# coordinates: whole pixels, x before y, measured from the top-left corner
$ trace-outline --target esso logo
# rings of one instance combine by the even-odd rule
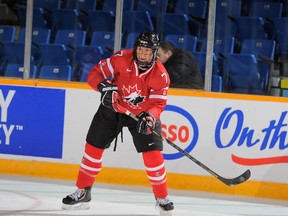
[[[166,105],[161,117],[162,125],[162,135],[167,139],[174,143],[182,149],[188,153],[192,151],[196,144],[198,139],[199,133],[198,127],[196,122],[194,118],[185,110],[179,107],[172,105]],[[174,148],[164,141],[164,146],[163,155],[165,160],[173,160],[178,159],[184,156],[183,154]]]
[[[162,135],[167,138],[169,138],[170,141],[175,142],[178,138],[181,143],[184,143],[188,141],[190,134],[188,127],[185,125],[183,125],[178,127],[175,125],[171,125],[167,126],[166,124],[162,124]]]

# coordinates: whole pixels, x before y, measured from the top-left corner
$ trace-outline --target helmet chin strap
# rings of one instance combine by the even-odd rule
[[[150,68],[146,68],[140,67],[138,68],[142,71],[145,71],[149,69]]]
[[[139,69],[144,70],[146,70],[150,68],[151,67],[146,66],[148,67],[142,66],[141,66],[138,64]]]

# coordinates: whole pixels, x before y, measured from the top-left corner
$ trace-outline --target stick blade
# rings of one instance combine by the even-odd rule
[[[223,182],[225,184],[229,186],[234,186],[242,183],[246,181],[250,178],[251,174],[251,172],[249,169],[247,170],[242,174],[237,177],[230,179],[225,178],[221,177],[219,177],[219,180]]]

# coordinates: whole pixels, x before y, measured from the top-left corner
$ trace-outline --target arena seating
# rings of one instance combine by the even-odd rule
[[[111,11],[115,12],[116,10],[116,4],[117,0],[105,0],[103,3],[103,5],[102,10],[107,11]],[[132,11],[134,8],[134,0],[123,0],[123,11]]]
[[[260,72],[257,66],[257,61],[256,57],[252,54],[243,54],[237,53],[239,54],[229,54],[227,55],[228,77],[228,82],[226,87],[228,88],[229,92],[235,93],[248,94],[258,94],[263,95],[264,91],[261,85]]]
[[[191,35],[175,34],[169,34],[164,38],[166,41],[170,41],[174,46],[178,48],[182,48],[187,50],[191,52],[196,52],[197,46],[197,37]]]
[[[11,63],[9,64],[7,64],[7,65],[4,72],[4,76],[11,77],[16,77],[20,78],[23,77],[24,69],[24,68],[23,64]],[[35,78],[37,71],[37,67],[34,65],[30,65],[30,76],[31,78]]]
[[[3,42],[7,41],[9,42],[13,42],[15,38],[16,27],[12,26],[0,26],[0,41]]]
[[[285,1],[277,0],[254,1],[234,0],[217,0],[216,5],[216,12],[213,57],[213,75],[220,76],[221,80],[216,77],[212,78],[223,84],[217,91],[227,91],[233,82],[230,71],[237,73],[230,64],[239,65],[244,68],[243,64],[238,62],[241,58],[253,68],[258,68],[258,72],[253,72],[254,81],[259,75],[261,93],[268,94],[269,80],[274,66],[288,65],[288,47],[287,43],[288,21],[287,15],[288,5]],[[85,68],[83,76],[79,69],[78,59],[85,54],[76,54],[80,50],[86,50],[90,45],[92,50],[99,50],[95,54],[97,60],[111,55],[114,51],[114,41],[116,0],[34,0],[32,39],[33,43],[31,61],[37,72],[34,77],[38,78],[43,65],[52,64],[56,66],[66,65],[71,67],[71,77],[66,80],[81,81],[87,81],[87,71],[92,67],[94,63],[82,61],[81,66],[81,71]],[[121,47],[127,49],[133,48],[135,39],[141,31],[146,30],[156,31],[160,36],[161,40],[169,40],[177,47],[183,48],[192,52],[202,68],[205,63],[207,37],[209,0],[171,0],[159,1],[137,0],[123,0],[123,21],[121,38],[122,42]],[[0,16],[0,75],[7,75],[6,71],[10,70],[14,66],[20,68],[23,63],[23,57],[25,37],[26,15],[26,7],[20,6],[15,12],[0,1],[0,7],[11,15]],[[58,54],[65,58],[64,63],[59,63],[60,57],[52,58],[55,46],[62,47]],[[271,44],[269,54],[259,53],[268,45],[263,41],[267,41]],[[7,28],[14,29],[9,37]],[[237,87],[230,91],[236,92]],[[12,47],[9,52],[6,47]],[[232,57],[238,54],[242,57]],[[13,51],[18,54],[12,56]],[[251,44],[247,45],[249,39]],[[247,49],[252,47],[253,51]],[[257,66],[253,65],[255,60]]]
[[[32,31],[32,42],[40,44],[41,43],[50,43],[51,31],[50,29],[46,28],[33,28]],[[25,41],[25,37],[26,29],[27,28],[23,27],[20,32],[20,34],[17,42],[20,42],[24,43]]]

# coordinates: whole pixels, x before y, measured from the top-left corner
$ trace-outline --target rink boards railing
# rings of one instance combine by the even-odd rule
[[[287,188],[288,176],[286,172],[288,160],[288,140],[287,136],[288,122],[287,111],[288,113],[287,98],[202,92],[182,89],[169,89],[168,103],[161,117],[164,136],[179,146],[220,175],[228,178],[237,176],[247,169],[251,170],[252,174],[250,180],[238,186],[230,187],[226,186],[190,160],[165,143],[163,152],[168,175],[168,184],[170,188],[182,190],[195,190],[256,197],[288,200]],[[1,116],[0,129],[0,173],[64,179],[76,179],[80,161],[82,157],[87,131],[94,114],[99,106],[100,94],[92,90],[85,83],[63,82],[56,82],[41,80],[22,80],[0,79],[0,100]],[[141,155],[136,153],[129,131],[124,128],[124,139],[122,144],[119,136],[116,153],[113,149],[114,141],[111,148],[105,151],[103,162],[103,169],[95,181],[116,184],[140,185],[149,186],[144,168]],[[131,87],[129,93],[138,92]]]

